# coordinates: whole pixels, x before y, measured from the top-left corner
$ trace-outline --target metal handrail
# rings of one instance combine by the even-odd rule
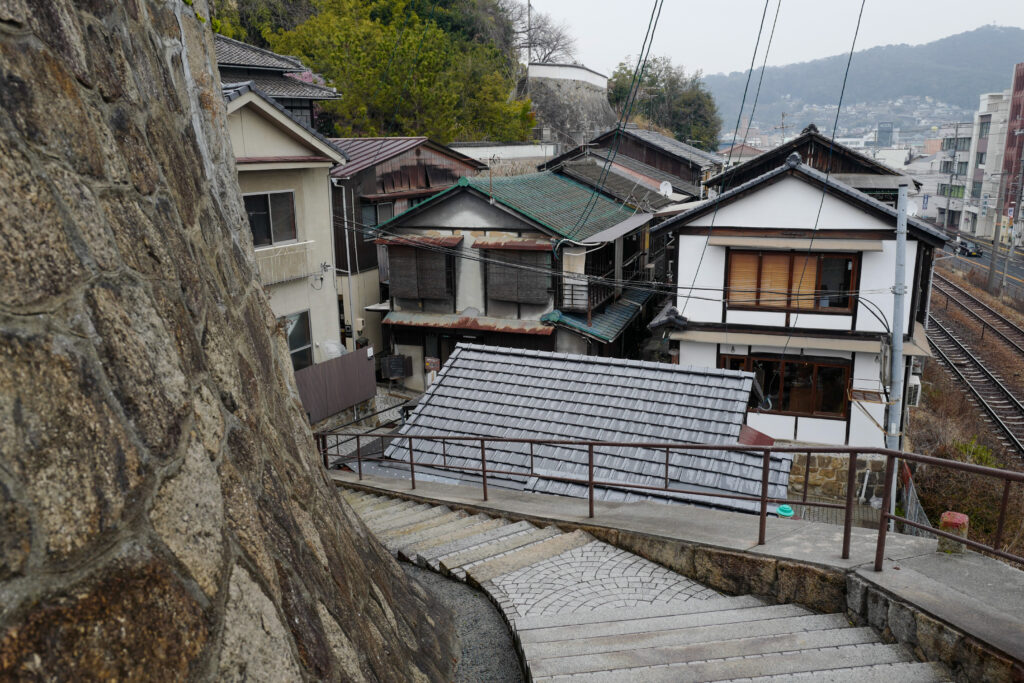
[[[415,489],[415,459],[414,440],[442,441],[443,463],[426,466],[435,469],[474,472],[481,474],[484,501],[488,500],[487,475],[525,476],[586,486],[590,519],[594,517],[594,487],[601,486],[623,489],[646,490],[693,496],[705,496],[759,502],[759,523],[758,546],[766,543],[767,507],[769,503],[796,503],[810,507],[845,508],[841,558],[849,559],[858,455],[875,454],[886,458],[885,483],[877,535],[874,571],[882,571],[888,523],[898,521],[1007,560],[1024,563],[1024,557],[1000,550],[1011,483],[1024,483],[1024,474],[918,454],[882,448],[863,448],[844,446],[754,446],[746,444],[691,444],[671,442],[625,442],[590,440],[491,437],[452,435],[415,435],[392,433],[373,435],[374,439],[407,439],[411,488]],[[938,529],[930,528],[889,512],[896,461],[900,459],[1004,480],[1004,488],[995,538],[991,547]],[[670,454],[672,450],[737,451],[762,453],[761,491],[759,496],[673,489],[667,484]],[[809,461],[812,454],[845,455],[849,457],[845,505],[806,500],[806,481],[803,501],[767,497],[771,453],[805,453]],[[595,479],[593,454],[596,447],[625,447],[665,451],[666,476],[663,487],[617,482],[607,482]],[[586,447],[588,475],[586,479],[535,473],[534,468],[534,445]],[[530,466],[528,472],[487,468],[486,444],[523,443],[530,445]],[[449,465],[446,444],[451,441],[479,442],[481,467]],[[356,459],[358,479],[362,479],[362,462],[403,462],[383,457],[362,457],[361,435],[356,435]],[[325,434],[316,434],[317,442],[325,468],[329,466],[329,452]]]

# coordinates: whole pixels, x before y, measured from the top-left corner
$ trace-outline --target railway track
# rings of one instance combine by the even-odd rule
[[[948,302],[952,302],[982,324],[982,339],[987,331],[1003,341],[1024,358],[1024,330],[1005,318],[999,313],[955,283],[935,271],[933,281],[933,289],[947,297]]]
[[[970,392],[972,400],[983,412],[984,418],[992,427],[996,435],[1005,446],[1019,455],[1024,455],[1024,405],[1009,390],[998,376],[993,372],[962,342],[934,316],[930,316],[930,328],[928,332],[928,340],[939,361],[964,383]]]

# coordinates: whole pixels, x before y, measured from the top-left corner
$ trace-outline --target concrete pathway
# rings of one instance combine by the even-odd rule
[[[795,604],[769,605],[752,596],[728,597],[640,557],[597,540],[580,530],[570,532],[450,509],[446,506],[411,502],[398,498],[353,490],[341,490],[344,497],[383,544],[397,556],[481,588],[499,608],[512,630],[531,681],[667,681],[786,680],[808,676],[817,681],[941,681],[949,678],[939,665],[916,662],[910,652],[901,646],[883,644],[871,628],[852,628],[842,614],[820,615]]]

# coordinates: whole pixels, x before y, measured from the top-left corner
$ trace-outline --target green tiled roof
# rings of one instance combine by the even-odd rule
[[[595,194],[590,187],[551,172],[542,172],[530,174],[489,179],[483,175],[472,178],[461,178],[458,185],[470,187],[492,197],[496,201],[536,221],[561,236],[576,240],[582,240],[620,223],[634,214],[632,210],[599,194]],[[590,206],[586,222],[579,224],[581,217]]]
[[[569,313],[555,310],[542,316],[541,321],[557,326],[567,327],[604,342],[614,341],[625,329],[628,324],[640,313],[641,309],[653,296],[652,292],[644,290],[626,290],[621,298],[605,307],[602,312],[593,314],[589,324],[585,313]]]

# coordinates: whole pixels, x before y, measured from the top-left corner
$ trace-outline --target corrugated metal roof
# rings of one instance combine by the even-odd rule
[[[474,169],[484,169],[486,165],[444,145],[433,141],[424,136],[413,136],[401,137],[388,137],[333,138],[334,142],[346,150],[351,162],[342,169],[338,169],[336,175],[347,177],[424,144],[441,153]]]
[[[661,183],[666,181],[670,183],[676,192],[688,194],[695,197],[699,197],[701,193],[699,186],[689,182],[684,179],[623,154],[615,154],[613,163],[617,165]],[[594,148],[589,153],[593,156],[606,160],[612,157],[612,150],[604,148]]]
[[[382,324],[418,327],[427,327],[451,329],[473,330],[545,336],[551,335],[555,329],[539,321],[453,314],[443,314],[397,311],[392,311],[383,318]]]
[[[591,158],[568,162],[555,171],[593,187],[598,187],[602,192],[643,210],[658,209],[670,204],[672,200],[659,194],[658,190],[649,187],[632,178],[625,177],[612,166],[607,173],[603,173],[603,165]]]
[[[459,185],[467,185],[543,225],[560,236],[576,240],[584,240],[631,217],[633,210],[604,196],[583,184],[552,172],[536,173],[490,179],[481,177],[460,179]],[[587,220],[580,224],[580,219],[587,212]]]
[[[625,128],[623,132],[638,138],[651,145],[668,153],[685,159],[701,166],[721,165],[725,163],[725,159],[718,154],[705,151],[652,130],[637,128]]]
[[[754,375],[744,372],[516,349],[459,344],[400,431],[405,434],[596,440],[624,442],[667,442],[697,444],[732,444],[739,440]],[[762,457],[761,452],[670,451],[668,476],[672,487],[726,494],[760,495]],[[665,484],[665,452],[618,446],[595,448],[595,480],[657,486]],[[489,485],[547,493],[586,496],[586,486],[531,478],[529,444],[490,444],[487,448],[488,467],[513,472],[488,476]],[[442,464],[442,449],[450,466],[480,467],[480,443],[414,441],[417,474],[445,481],[479,481],[479,475],[429,467]],[[535,445],[533,455],[535,472],[587,480],[587,449],[580,447]],[[689,496],[598,486],[594,495],[602,500],[683,498],[699,504],[753,511],[757,504],[717,497]],[[772,454],[769,496],[785,498],[792,457],[787,454]],[[397,438],[387,450],[387,456],[408,462],[408,443]]]
[[[606,306],[602,312],[592,314],[589,326],[586,314],[567,312],[556,310],[542,316],[542,320],[554,325],[568,328],[604,342],[614,341],[623,332],[626,327],[641,311],[641,307],[653,297],[653,291],[625,290],[621,298]]]
[[[377,238],[374,243],[379,244],[401,246],[433,246],[450,248],[458,246],[463,240],[463,236],[459,235],[432,236],[426,235],[404,235],[396,237]]]
[[[219,66],[236,66],[248,68],[267,69],[281,71],[302,71],[306,69],[297,58],[280,55],[265,49],[232,39],[216,33],[214,39],[216,58]]]
[[[262,92],[272,97],[281,98],[319,100],[326,100],[339,99],[340,95],[330,88],[292,78],[283,74],[269,74],[261,76],[246,75],[242,72],[225,68],[221,72],[223,82],[238,81],[249,81]]]

